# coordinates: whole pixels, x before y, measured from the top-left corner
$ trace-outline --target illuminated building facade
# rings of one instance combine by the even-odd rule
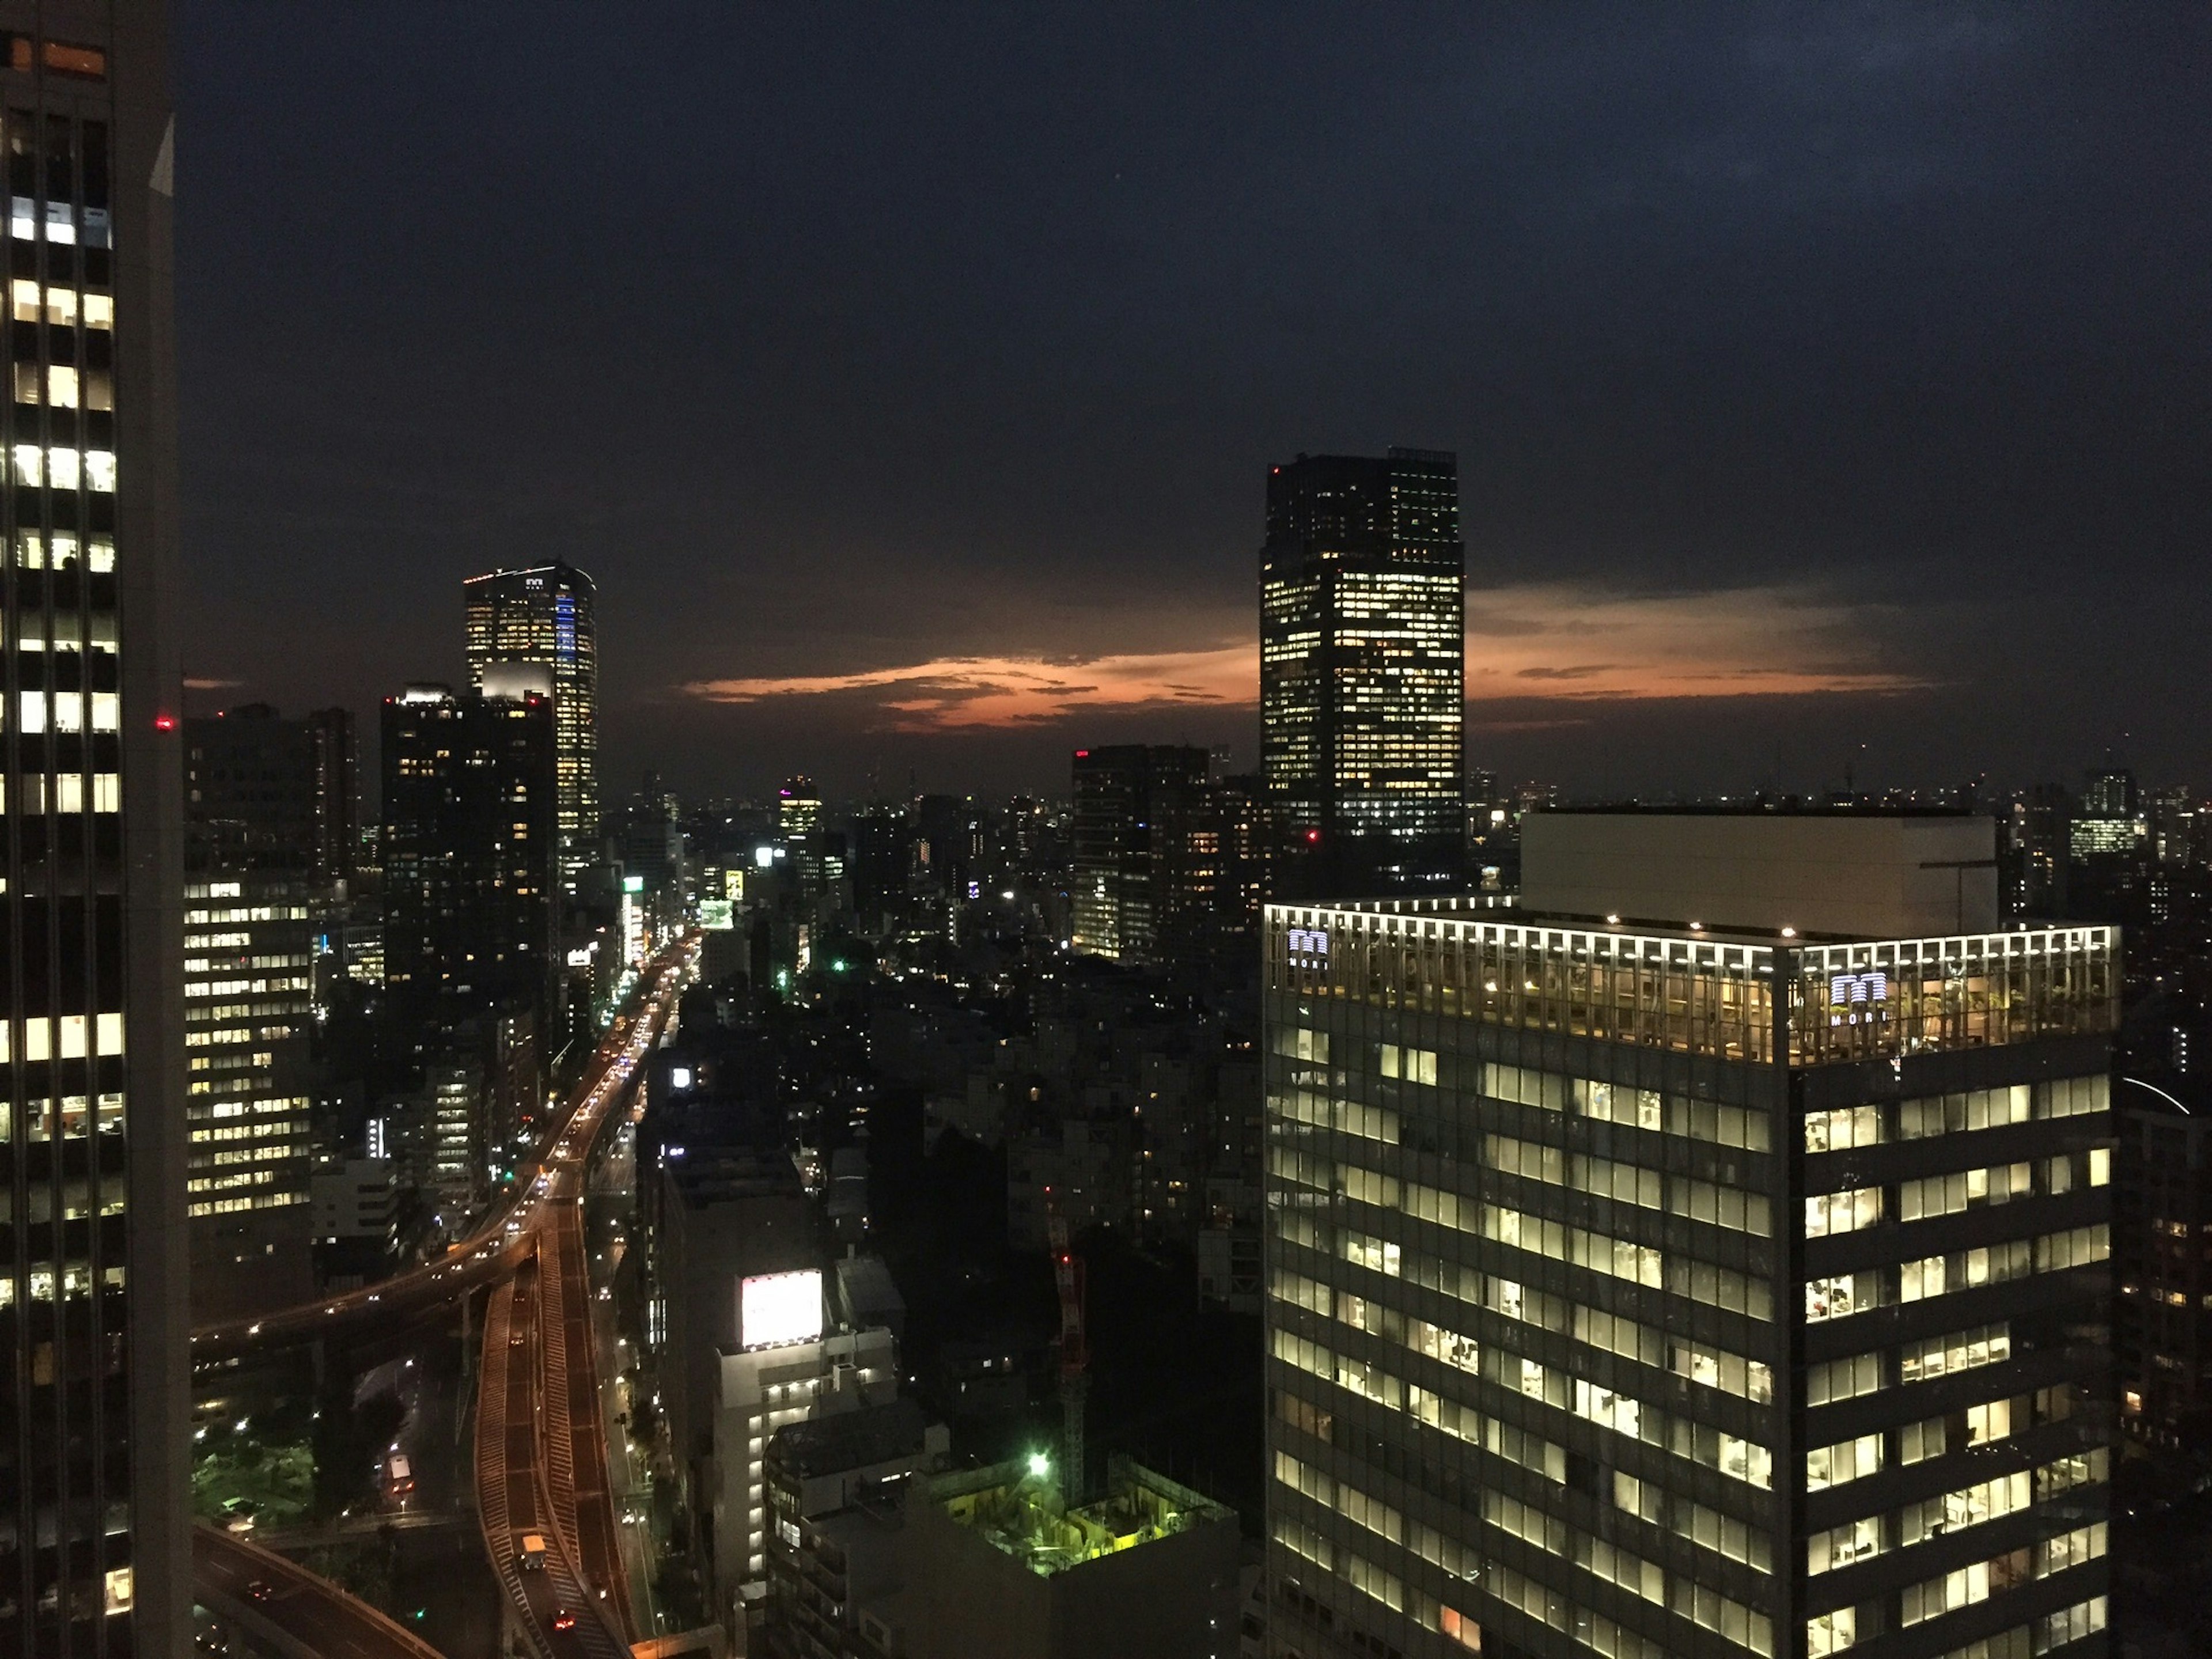
[[[0,1191],[0,1653],[160,1656],[187,1651],[190,1592],[186,1222],[179,945],[181,787],[179,672],[171,614],[176,540],[173,334],[171,316],[171,159],[166,21],[161,4],[40,6],[0,3],[0,144],[7,161],[10,427],[0,536],[11,568],[0,596],[7,645],[0,777],[0,1150],[8,1176]]]
[[[313,1021],[313,946],[323,908],[306,878],[233,871],[225,880],[196,871],[187,879],[182,960],[189,1148],[187,1191],[193,1250],[192,1300],[196,1320],[215,1320],[287,1305],[311,1297],[309,1036]]]
[[[1277,1655],[1545,1655],[1549,1659],[1788,1659],[1837,1654],[1989,1659],[2101,1653],[2108,1591],[2110,1035],[2118,1017],[2118,938],[2106,927],[1995,929],[1995,882],[1974,885],[1963,930],[1815,936],[1791,922],[1801,903],[1850,897],[1838,859],[1753,893],[1726,916],[1657,921],[1637,821],[1625,817],[1611,843],[1627,927],[1601,915],[1528,914],[1480,897],[1269,907],[1265,925],[1270,1640]],[[1674,885],[1717,890],[1716,866],[1775,871],[1820,834],[1765,849],[1726,848]],[[1553,873],[1537,836],[1528,873],[1558,888],[1603,881],[1601,858]],[[1912,914],[1917,846],[1860,850],[1903,867],[1897,916]]]
[[[1261,753],[1270,821],[1270,891],[1279,898],[1443,890],[1456,879],[1463,858],[1464,548],[1459,538],[1456,459],[1451,453],[1393,448],[1385,458],[1305,455],[1270,471],[1261,568]]]
[[[739,1282],[738,1346],[719,1353],[713,1452],[717,1483],[713,1502],[714,1574],[717,1604],[732,1628],[763,1612],[768,1587],[767,1444],[780,1429],[825,1414],[889,1404],[897,1395],[896,1340],[889,1328],[830,1328],[824,1322],[822,1272],[808,1269],[746,1278]]]
[[[448,1024],[507,1004],[526,1006],[543,1023],[554,976],[556,853],[556,703],[532,693],[512,699],[455,695],[441,685],[416,685],[383,704],[385,975],[391,1005],[406,1018]]]
[[[572,891],[580,871],[599,860],[600,812],[597,776],[597,720],[596,588],[589,575],[565,563],[556,562],[528,568],[491,572],[465,580],[466,643],[472,688],[483,691],[488,667],[499,663],[532,664],[550,672],[554,709],[559,872],[563,887]]]
[[[333,860],[348,853],[357,812],[350,796],[350,716],[337,709],[288,720],[265,704],[247,704],[185,723],[186,918],[183,943],[194,1312],[199,1321],[237,1316],[307,1299],[314,1293],[310,1257],[310,1053],[319,939],[328,939],[337,907]]]

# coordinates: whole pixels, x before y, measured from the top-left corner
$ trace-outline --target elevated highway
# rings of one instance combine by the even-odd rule
[[[569,1097],[567,1113],[525,1190],[441,1258],[368,1287],[259,1317],[203,1327],[192,1334],[196,1369],[319,1339],[369,1340],[488,1285],[516,1283],[490,1297],[479,1393],[477,1486],[488,1550],[533,1645],[544,1659],[619,1659],[629,1651],[629,1592],[614,1538],[599,1416],[580,1218],[589,1158],[600,1133],[629,1098],[641,1063],[665,1026],[697,949],[693,934],[665,950],[644,973]],[[326,1580],[216,1528],[195,1530],[195,1595],[203,1605],[288,1656],[327,1655],[335,1659],[436,1659],[434,1650]],[[521,1534],[549,1525],[547,1565],[524,1576],[517,1560]],[[556,1261],[562,1313],[550,1334],[541,1313],[542,1258]],[[568,1294],[557,1238],[574,1237],[576,1290]],[[592,1440],[582,1491],[598,1497],[580,1505],[573,1464]],[[593,1401],[585,1421],[575,1421],[580,1387]],[[588,1518],[592,1540],[579,1547],[579,1520]],[[586,1579],[608,1595],[586,1594]],[[557,1409],[560,1431],[546,1428]]]
[[[260,1650],[283,1654],[289,1659],[441,1659],[439,1653],[386,1616],[318,1576],[276,1554],[209,1525],[196,1526],[192,1540],[195,1598]]]

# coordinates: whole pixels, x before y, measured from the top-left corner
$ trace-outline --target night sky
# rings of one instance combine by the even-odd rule
[[[1584,793],[1821,785],[2072,780],[2112,752],[2152,780],[2212,784],[2203,688],[2212,644],[2211,12],[2198,4],[878,7],[176,3],[179,296],[190,633],[197,704],[374,705],[408,679],[461,677],[460,578],[495,564],[566,557],[600,583],[604,788],[619,794],[650,764],[686,792],[757,791],[802,768],[834,790],[1064,788],[1069,745],[1119,739],[1256,745],[1256,559],[1266,466],[1300,452],[1456,447],[1469,562],[1470,761]]]

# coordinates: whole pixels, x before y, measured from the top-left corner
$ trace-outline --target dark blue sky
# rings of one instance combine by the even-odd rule
[[[1222,665],[1250,644],[1264,467],[1299,450],[1457,447],[1469,555],[1474,761],[1588,790],[1830,781],[1851,754],[1874,782],[2070,776],[2117,744],[2148,775],[2212,784],[2201,705],[2212,511],[2212,240],[2203,181],[2212,159],[2212,21],[2198,5],[790,8],[729,4],[509,7],[178,3],[179,289],[191,651],[204,700],[371,705],[406,678],[459,674],[459,577],[501,562],[566,556],[600,580],[608,787],[653,763],[690,789],[756,788],[803,766],[833,785],[1051,786],[1074,741],[1185,737],[1252,750],[1254,720]]]

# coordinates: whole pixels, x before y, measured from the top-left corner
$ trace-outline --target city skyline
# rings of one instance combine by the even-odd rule
[[[192,654],[210,700],[370,708],[392,673],[460,679],[449,620],[413,599],[489,566],[568,558],[604,585],[605,778],[616,792],[650,765],[689,793],[756,792],[801,769],[826,786],[1046,787],[1079,741],[1255,744],[1251,572],[1260,468],[1282,456],[1412,443],[1458,451],[1470,568],[1469,744],[1474,763],[1589,792],[1832,784],[2068,777],[2117,746],[2147,775],[2205,776],[2187,685],[2205,601],[2174,583],[2212,525],[2202,487],[2204,213],[2191,183],[2208,128],[2179,67],[2202,55],[2201,15],[1958,7],[1788,22],[1718,9],[1502,21],[1440,16],[1344,52],[1326,16],[1222,12],[1200,27],[1044,10],[1009,28],[886,20],[867,52],[838,27],[641,13],[643,35],[684,49],[615,62],[561,33],[370,9],[274,32],[248,9],[216,5],[180,19],[179,73],[203,184],[181,234]],[[568,88],[671,76],[653,124],[589,133],[567,121]],[[618,179],[633,195],[617,275],[604,277],[585,222]],[[305,234],[271,251],[246,232],[270,199],[298,204]],[[702,65],[733,74],[739,97],[692,95]],[[501,139],[476,144],[482,107],[501,111]],[[580,420],[611,397],[635,419]]]

